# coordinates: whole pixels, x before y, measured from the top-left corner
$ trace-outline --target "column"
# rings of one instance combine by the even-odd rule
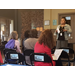
[[[18,29],[18,20],[17,22],[18,18],[18,11],[19,10],[15,9],[15,17],[14,26],[14,30],[17,31]]]
[[[49,20],[51,23],[50,18],[50,9],[44,9],[44,23],[45,21],[45,20]],[[44,25],[44,29],[50,29],[50,24],[48,25]]]

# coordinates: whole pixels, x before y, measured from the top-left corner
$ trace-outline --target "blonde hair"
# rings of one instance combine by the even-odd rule
[[[17,40],[18,39],[18,35],[17,31],[13,31],[10,35],[8,39],[8,41],[11,39]]]

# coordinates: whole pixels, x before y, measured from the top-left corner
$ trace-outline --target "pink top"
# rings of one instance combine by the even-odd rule
[[[21,53],[20,44],[18,40],[15,40],[15,47],[17,47],[17,50],[16,51],[20,53]]]

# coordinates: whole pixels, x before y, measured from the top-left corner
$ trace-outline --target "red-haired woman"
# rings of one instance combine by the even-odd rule
[[[55,42],[53,36],[53,35],[50,29],[47,29],[43,31],[40,36],[37,43],[35,44],[34,53],[45,53],[50,56],[52,60],[53,66],[57,65],[58,61],[57,62],[56,64],[55,60],[54,62],[51,54],[51,49],[55,46]],[[34,65],[37,66],[52,66],[52,64],[50,63],[38,62],[34,62]]]

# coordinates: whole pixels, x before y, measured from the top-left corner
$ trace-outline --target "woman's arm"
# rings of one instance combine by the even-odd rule
[[[56,31],[55,29],[54,35],[56,36],[58,34],[58,30],[57,29],[59,29],[59,25],[58,24]]]
[[[46,46],[44,50],[47,55],[49,55],[52,60],[53,66],[57,65],[56,64],[55,60],[54,62],[53,60],[51,52],[51,49]]]
[[[72,32],[70,25],[68,25],[68,28],[67,33],[71,34]]]
[[[17,51],[16,49],[17,52],[21,53],[20,46],[20,44],[18,40],[15,40],[15,47],[17,47]]]

